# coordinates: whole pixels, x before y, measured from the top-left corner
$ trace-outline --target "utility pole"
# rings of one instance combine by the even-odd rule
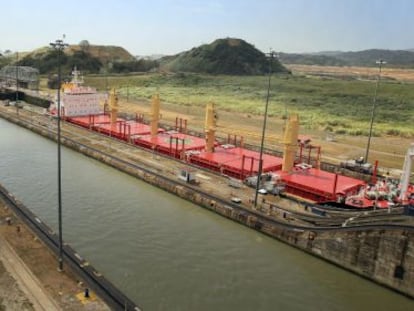
[[[18,65],[18,53],[16,50],[16,67],[15,65],[16,71],[16,99],[16,108],[18,112],[18,98],[19,100],[18,95],[18,68],[19,70]]]
[[[274,59],[275,53],[272,51],[270,51],[269,56],[268,82],[268,84],[266,100],[265,108],[263,125],[262,132],[260,150],[259,163],[257,179],[255,192],[254,203],[254,208],[258,207],[257,206],[258,193],[260,185],[261,178],[263,167],[263,157],[264,141],[266,128],[267,118],[268,107],[270,95],[270,86],[272,71],[273,57]]]
[[[108,93],[108,63],[105,69],[105,92]]]
[[[108,60],[106,65],[105,72],[105,90],[108,94],[109,93],[108,82],[108,74],[110,69],[112,69],[113,63]]]
[[[373,126],[375,116],[376,106],[377,96],[379,84],[380,84],[381,74],[382,65],[386,64],[387,63],[383,60],[381,59],[375,62],[379,65],[379,72],[377,78],[374,95],[372,108],[370,126],[369,134],[368,139],[366,152],[364,160],[366,164],[368,162],[369,150],[371,141]]]
[[[60,99],[61,77],[61,55],[64,49],[68,44],[64,43],[63,40],[58,39],[54,42],[50,43],[51,47],[57,50],[58,70],[58,78],[57,101],[57,109],[58,113],[57,118],[58,118],[57,131],[57,142],[58,150],[57,148],[58,172],[58,213],[59,247],[59,259],[58,257],[59,265],[58,270],[63,272],[63,249],[62,226],[62,204],[61,169],[61,110]]]

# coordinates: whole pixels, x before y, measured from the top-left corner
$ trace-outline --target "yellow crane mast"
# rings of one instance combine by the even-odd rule
[[[158,125],[160,117],[159,118],[160,114],[159,112],[160,110],[160,103],[159,94],[155,94],[157,95],[153,95],[152,99],[151,108],[151,120],[150,124],[151,132],[151,137],[154,138],[158,133]]]
[[[112,88],[109,95],[109,105],[110,109],[111,125],[113,126],[116,124],[118,115],[119,106],[118,101],[118,97],[114,88]]]
[[[282,167],[282,171],[286,172],[290,172],[292,170],[298,146],[299,122],[299,118],[297,114],[294,114],[290,116],[285,129],[284,138],[283,145],[284,143],[284,149]]]
[[[214,150],[215,137],[216,125],[216,115],[213,102],[209,102],[206,106],[205,128],[206,147],[206,151],[209,152],[213,152]]]

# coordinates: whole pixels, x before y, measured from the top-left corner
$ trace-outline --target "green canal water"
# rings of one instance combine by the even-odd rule
[[[63,201],[63,220],[64,240],[69,243],[84,257],[139,305],[146,310],[354,310],[372,310],[414,310],[414,301],[406,298],[270,238],[221,217],[106,166],[96,161],[67,149],[62,149]],[[0,182],[53,228],[57,228],[56,144],[0,118]]]

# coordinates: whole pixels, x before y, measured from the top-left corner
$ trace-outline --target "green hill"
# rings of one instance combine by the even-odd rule
[[[37,49],[35,53],[30,53],[28,54],[18,61],[18,65],[37,68],[41,74],[57,73],[58,59],[60,58],[62,73],[66,74],[70,73],[75,66],[84,72],[93,73],[97,73],[103,65],[99,59],[90,55],[89,53],[82,51],[76,51],[73,53],[64,53],[58,57],[58,51],[51,49],[43,49],[45,50],[40,52]]]
[[[373,49],[368,50],[352,52],[330,52],[308,53],[297,54],[289,53],[280,53],[280,58],[282,63],[291,64],[321,65],[330,66],[356,66],[373,67],[377,66],[376,60],[381,59],[385,60],[387,63],[387,67],[404,68],[414,68],[414,51],[406,50],[395,50]]]
[[[343,60],[330,55],[310,54],[283,53],[279,53],[281,62],[287,64],[315,65],[330,66],[345,66],[347,63]]]
[[[62,72],[70,72],[76,65],[82,72],[89,73],[98,73],[102,68],[106,68],[109,63],[121,63],[134,62],[135,58],[128,52],[124,48],[115,46],[107,46],[83,44],[84,45],[71,45],[66,48],[60,59],[61,60]],[[43,47],[25,54],[19,59],[18,64],[38,68],[41,74],[46,74],[58,71],[57,70],[57,51],[54,50],[48,47]]]
[[[173,56],[165,57],[161,59],[161,69],[176,72],[187,72],[217,74],[244,75],[251,75],[264,74],[268,72],[269,65],[269,61],[264,53],[257,49],[252,45],[240,39],[228,38],[216,40],[210,44],[205,44],[200,46]],[[273,72],[288,72],[288,70],[280,64],[278,60],[274,59],[273,64]]]
[[[94,45],[71,45],[64,51],[68,54],[72,54],[78,51],[84,51],[96,58],[103,64],[105,64],[108,62],[128,62],[135,61],[135,57],[128,52],[127,50],[122,47],[118,46]]]
[[[334,56],[339,59],[340,59],[349,64],[355,66],[379,66],[376,64],[376,60],[382,59],[386,61],[388,67],[414,68],[414,52],[410,51],[400,50],[393,50],[373,49],[361,51],[353,52],[343,52]]]

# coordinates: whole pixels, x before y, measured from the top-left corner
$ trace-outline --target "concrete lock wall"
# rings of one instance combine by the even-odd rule
[[[328,232],[317,234],[309,246],[309,250],[314,253],[356,273],[367,278],[372,279],[379,283],[390,287],[414,297],[414,234],[412,231],[396,230],[370,230],[368,231]]]
[[[390,229],[384,230],[375,228],[362,230],[355,228],[343,228],[323,230],[316,228],[301,228],[270,221],[265,217],[239,207],[233,206],[220,199],[192,188],[186,185],[133,165],[67,138],[62,138],[62,144],[158,187],[172,193],[232,220],[240,223],[332,263],[373,281],[414,298],[414,230]],[[30,124],[20,119],[16,116],[7,114],[0,111],[0,116],[10,121],[27,128],[50,139],[56,140],[56,134],[36,125]]]

